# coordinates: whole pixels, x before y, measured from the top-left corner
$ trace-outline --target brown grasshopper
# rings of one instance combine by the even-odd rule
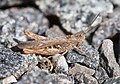
[[[59,53],[64,53],[68,51],[69,50],[76,48],[78,49],[77,46],[82,44],[85,40],[85,38],[86,32],[79,32],[75,34],[71,35],[62,36],[54,38],[49,38],[42,36],[37,35],[31,32],[30,32],[26,29],[24,32],[26,36],[30,37],[30,38],[34,39],[33,41],[21,42],[17,45],[18,48],[23,49],[23,52],[29,54],[39,54],[49,56],[49,55],[52,56]],[[92,24],[94,21],[98,16],[97,14],[96,17],[93,19]]]
[[[24,32],[26,36],[30,37],[30,38],[34,39],[33,41],[21,42],[17,45],[18,48],[23,49],[23,52],[29,54],[34,54],[49,55],[54,55],[58,53],[62,53],[69,50],[74,48],[79,44],[80,44],[84,41],[85,37],[85,34],[83,32],[79,32],[73,35],[62,36],[60,37],[53,38],[49,38],[41,36],[39,36],[31,32],[30,32],[26,29]]]

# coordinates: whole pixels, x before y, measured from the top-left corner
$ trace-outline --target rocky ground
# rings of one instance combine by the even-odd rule
[[[0,0],[0,84],[7,84],[11,83],[12,84],[120,84],[120,0],[25,0]],[[27,54],[21,53],[19,49],[15,47],[18,43],[18,41],[27,41],[30,39],[25,36],[23,31],[27,27],[31,32],[47,37],[52,38],[62,36],[71,35],[76,33],[80,31],[85,31],[91,23],[93,18],[99,13],[101,13],[91,26],[92,29],[86,33],[86,40],[80,46],[76,46],[81,50],[84,51],[86,55],[84,55],[76,49],[70,50],[64,55],[59,53],[52,57],[47,59],[53,64],[53,69],[49,62],[45,61],[46,57],[42,55],[37,54]]]

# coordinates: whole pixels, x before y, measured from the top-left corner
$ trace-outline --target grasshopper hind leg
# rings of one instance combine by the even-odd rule
[[[39,39],[40,40],[46,39],[46,37],[42,36],[40,36],[31,32],[26,28],[24,31],[24,34],[32,39],[37,40]]]

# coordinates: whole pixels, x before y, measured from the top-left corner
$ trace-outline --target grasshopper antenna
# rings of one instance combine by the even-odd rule
[[[98,17],[100,14],[99,12],[92,20],[88,26],[88,28],[89,29],[85,30],[85,34],[86,33],[90,31],[92,27],[91,26]]]

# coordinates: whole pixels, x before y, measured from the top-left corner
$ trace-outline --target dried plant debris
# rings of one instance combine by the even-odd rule
[[[37,33],[41,34],[45,32],[48,27],[48,22],[46,18],[44,17],[42,13],[37,10],[33,8],[9,8],[11,9],[7,9],[3,11],[1,9],[0,14],[0,29],[1,27],[0,36],[0,43],[4,45],[6,47],[12,48],[11,47],[11,46],[15,46],[16,44],[16,42],[12,39],[15,38],[19,40],[26,41],[27,39],[24,35],[23,31],[25,27],[27,27],[35,33]]]
[[[38,59],[38,63],[37,66],[41,69],[43,69],[47,70],[52,71],[54,67],[54,64],[52,64],[51,60],[47,59],[49,58],[42,57],[41,59]]]
[[[17,78],[18,78],[25,72],[37,64],[37,60],[35,56],[28,56],[30,55],[27,56],[19,54],[18,54],[14,52],[9,49],[3,48],[1,48],[0,51],[0,79],[7,77],[11,75],[13,75]]]
[[[113,15],[111,18],[111,19],[108,20],[101,23],[100,27],[96,30],[93,36],[92,41],[92,45],[97,49],[98,49],[102,41],[103,40],[107,38],[113,37],[114,35],[120,32],[120,13],[114,13],[117,15]]]
[[[73,0],[75,1],[69,0],[60,1],[54,0],[48,0],[50,1],[44,0],[36,0],[36,3],[43,12],[47,15],[54,14],[52,15],[57,15],[60,19],[61,24],[68,32],[75,33],[79,31],[85,30],[84,26],[85,26],[90,23],[89,22],[91,18],[89,18],[95,15],[100,12],[104,15],[103,16],[107,15],[107,13],[112,13],[113,11],[113,6],[111,2],[107,0],[108,1],[102,0],[95,0],[97,1],[93,0],[88,0],[90,1],[84,0],[85,1],[81,0]],[[100,23],[102,21],[98,21],[96,25]]]

